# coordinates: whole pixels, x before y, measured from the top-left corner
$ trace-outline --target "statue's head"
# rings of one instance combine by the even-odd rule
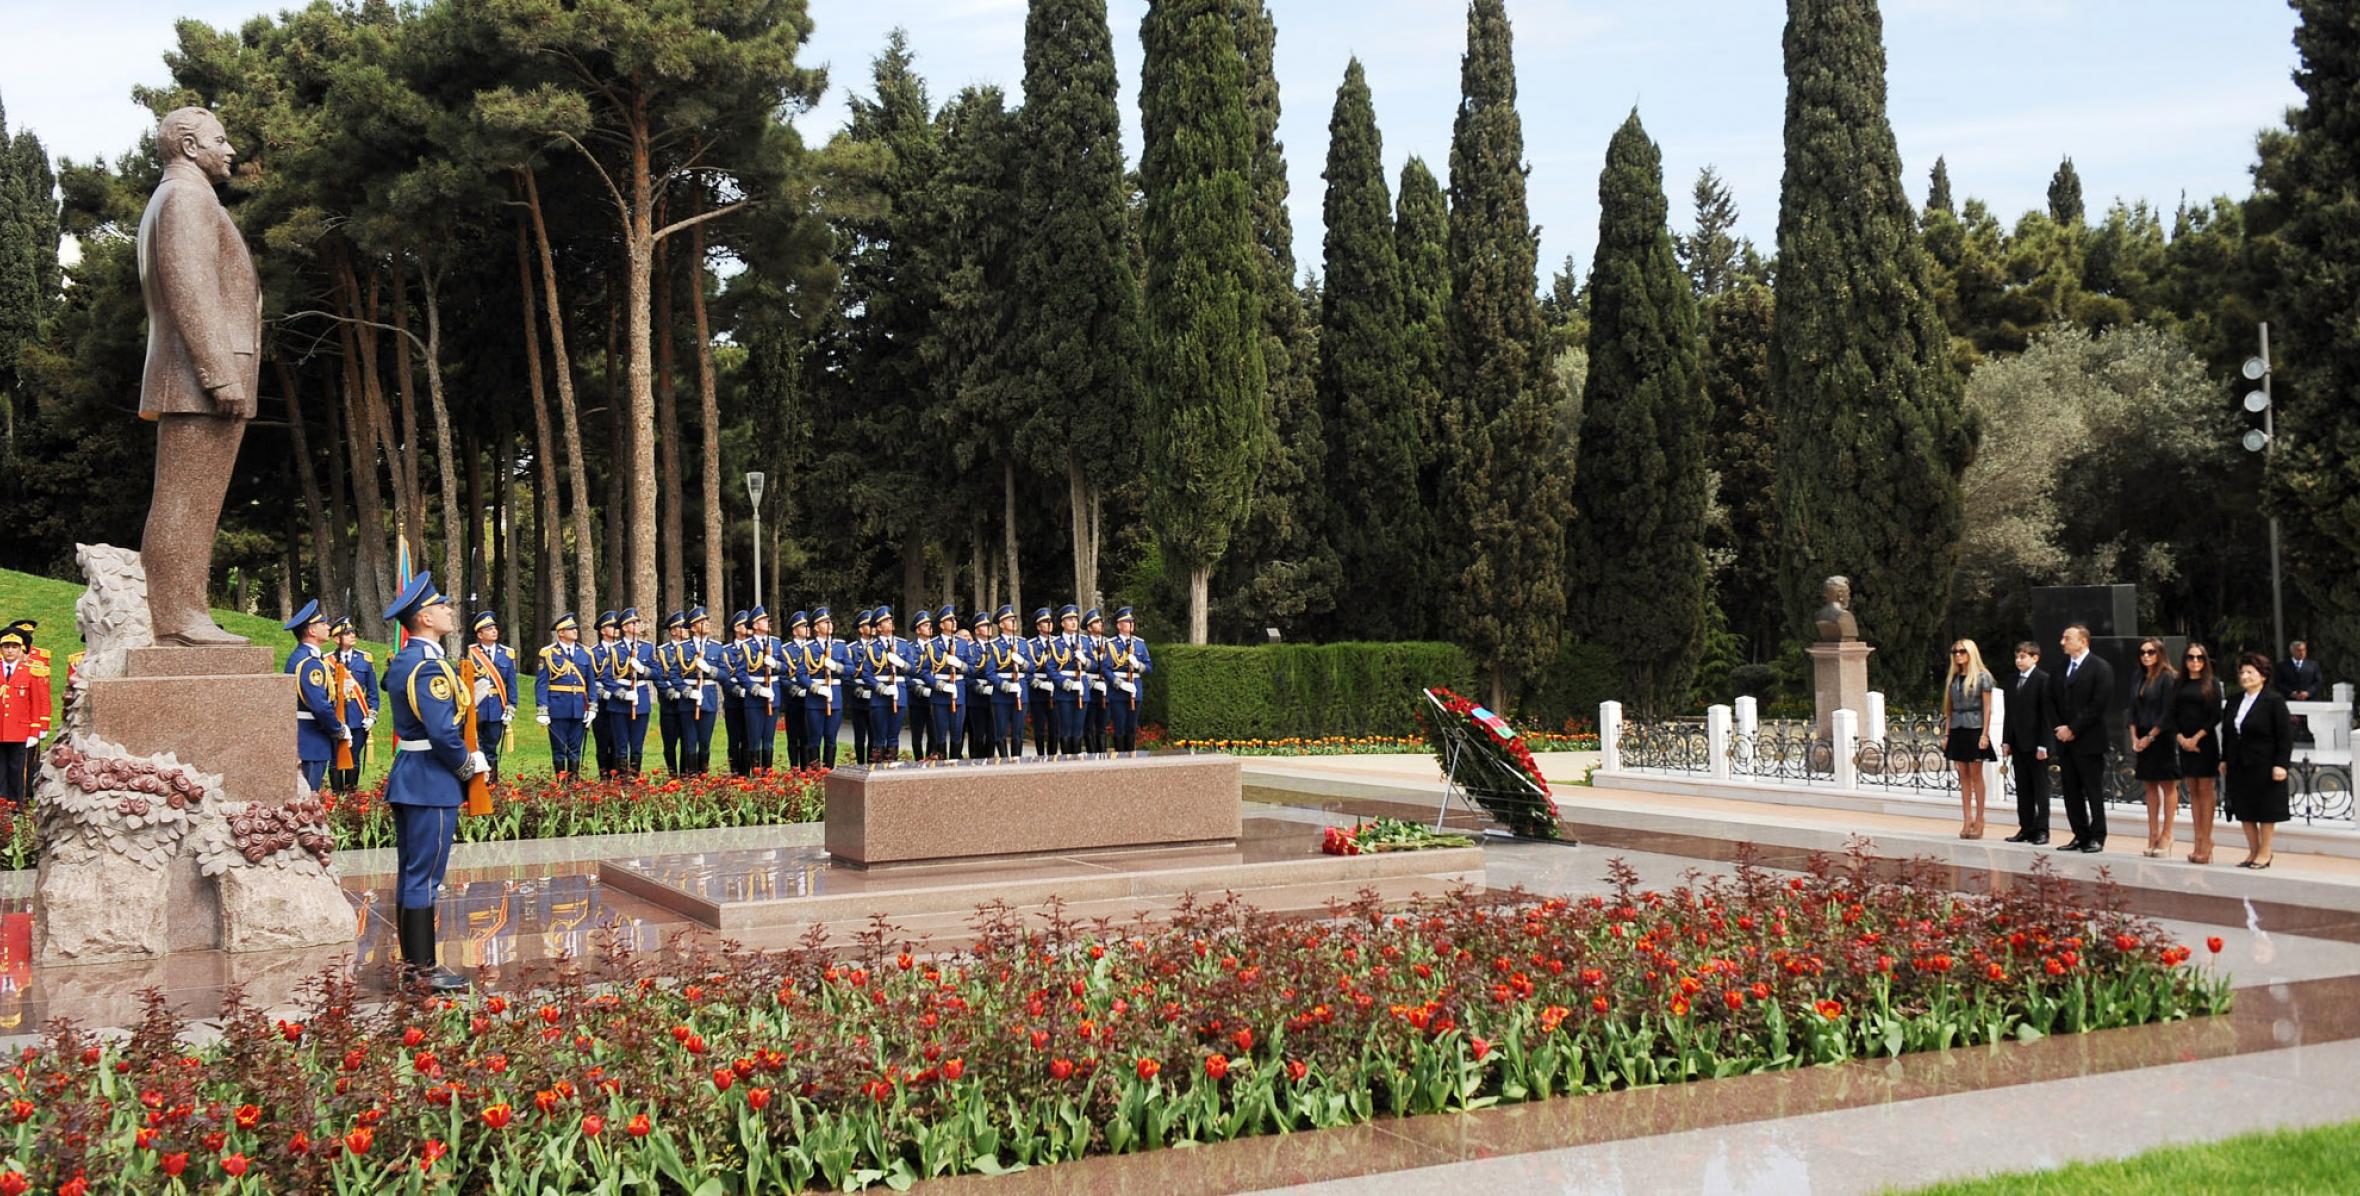
[[[1851,599],[1851,588],[1848,578],[1839,575],[1827,578],[1823,584],[1823,596],[1826,601],[1836,606],[1848,609]]]
[[[227,182],[236,153],[227,136],[225,128],[211,110],[189,105],[166,114],[159,126],[158,153],[165,166],[184,159],[194,163],[213,183]]]

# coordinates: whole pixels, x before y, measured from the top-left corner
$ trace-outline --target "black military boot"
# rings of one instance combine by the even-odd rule
[[[435,911],[430,907],[421,909],[402,908],[397,911],[399,936],[407,981],[414,985],[438,993],[466,991],[471,985],[464,977],[436,965]]]

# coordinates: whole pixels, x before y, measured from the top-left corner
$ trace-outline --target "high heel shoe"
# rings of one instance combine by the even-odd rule
[[[2261,861],[2252,865],[2253,870],[2259,871],[2268,869],[2274,862],[2274,856],[2269,859]]]

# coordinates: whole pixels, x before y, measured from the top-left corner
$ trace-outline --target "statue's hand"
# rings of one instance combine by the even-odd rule
[[[241,413],[247,408],[248,398],[246,388],[241,381],[232,381],[209,392],[217,406],[225,412]]]

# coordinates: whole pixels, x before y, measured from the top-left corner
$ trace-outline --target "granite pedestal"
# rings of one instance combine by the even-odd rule
[[[826,849],[837,862],[863,867],[997,856],[1040,855],[1123,848],[1234,842],[1239,833],[1241,792],[1238,760],[1221,755],[1137,753],[1098,757],[837,768],[826,778]]]
[[[1821,741],[1833,739],[1833,715],[1837,709],[1848,709],[1865,716],[1867,709],[1868,680],[1867,661],[1875,649],[1866,643],[1854,640],[1811,643],[1806,649],[1814,664],[1816,728]]]

